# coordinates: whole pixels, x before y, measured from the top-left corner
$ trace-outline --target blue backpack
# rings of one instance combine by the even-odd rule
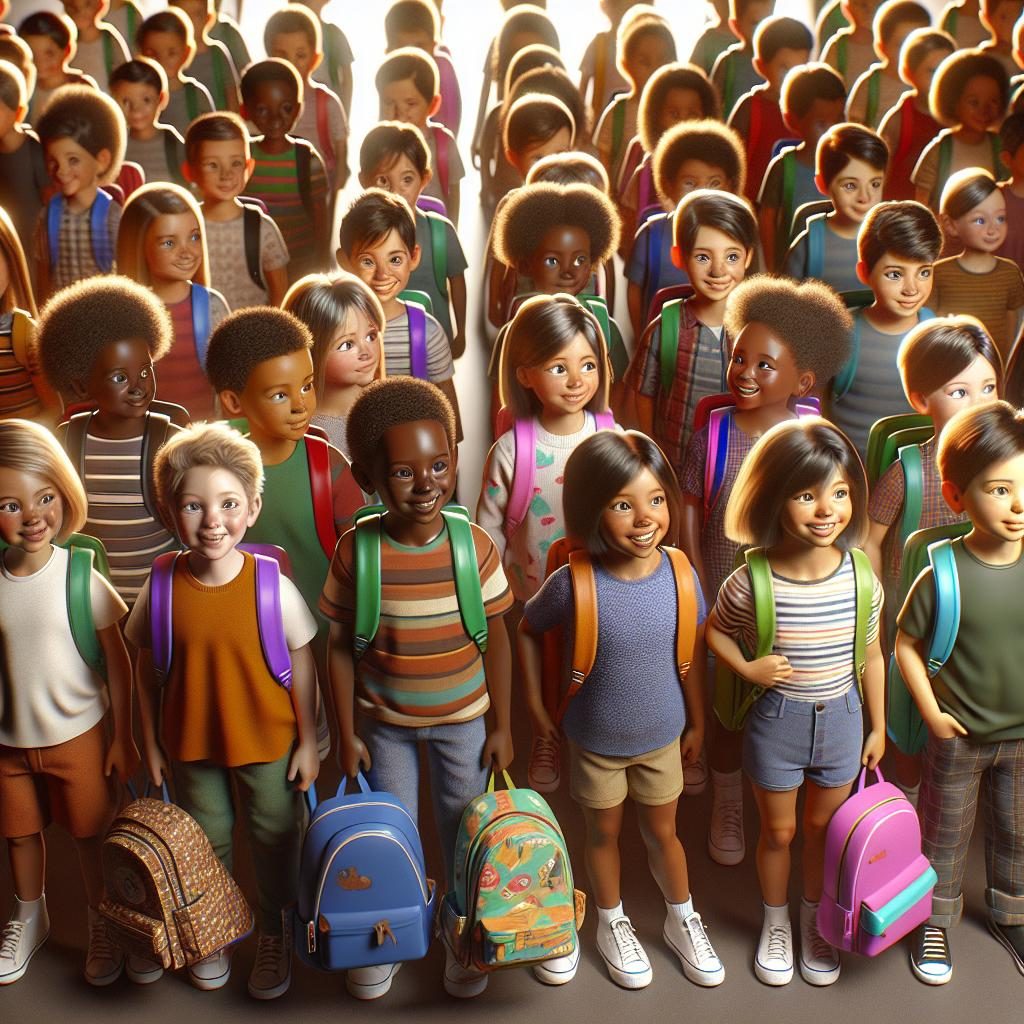
[[[313,813],[302,847],[297,906],[294,915],[295,950],[304,962],[321,970],[334,971],[419,959],[426,955],[432,935],[436,896],[436,883],[426,877],[422,847],[416,824],[402,803],[391,794],[373,791],[361,773],[356,776],[360,791],[346,796],[344,779],[335,797],[318,804],[313,786],[306,795]]]

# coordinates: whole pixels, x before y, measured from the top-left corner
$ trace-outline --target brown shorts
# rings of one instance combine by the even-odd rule
[[[610,757],[585,750],[570,740],[570,790],[572,798],[583,807],[598,810],[619,806],[629,795],[636,803],[658,807],[680,797],[684,787],[680,743],[678,738],[660,748],[634,757]]]
[[[40,833],[52,819],[63,826],[74,838],[87,838],[103,834],[108,826],[116,806],[113,779],[104,776],[103,770],[106,748],[105,728],[102,720],[85,733],[64,743],[45,748],[16,748],[0,745],[0,833],[7,839]]]

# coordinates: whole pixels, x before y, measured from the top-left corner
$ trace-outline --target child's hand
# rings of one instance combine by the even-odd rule
[[[314,739],[298,744],[291,757],[287,778],[290,783],[299,780],[296,788],[304,793],[315,780],[319,771],[320,763],[317,743]]]
[[[153,746],[144,750],[145,768],[150,781],[155,788],[159,789],[170,776],[167,760],[162,750],[157,743],[152,745]]]
[[[127,782],[134,773],[140,762],[139,752],[130,733],[126,736],[115,735],[107,751],[104,764],[104,776],[109,776],[115,771],[122,782]]]
[[[746,663],[742,673],[743,677],[752,683],[769,688],[780,682],[784,681],[792,675],[792,667],[786,657],[780,655],[770,654],[764,657]]]
[[[481,765],[492,767],[495,772],[500,772],[506,769],[513,759],[514,755],[511,733],[507,730],[495,729],[488,734],[481,755]]]
[[[367,748],[358,736],[352,734],[348,739],[340,738],[340,765],[347,778],[355,778],[360,770],[369,771],[372,766],[372,761]]]
[[[862,756],[862,764],[874,770],[884,755],[886,740],[884,731],[877,731],[871,730],[865,740]]]
[[[952,738],[957,735],[964,736],[968,735],[966,728],[947,712],[941,712],[938,717],[931,720],[927,723],[929,731],[938,739],[942,740]]]
[[[681,738],[681,755],[684,766],[693,765],[698,760],[704,740],[704,730],[696,726],[690,726],[684,732]]]

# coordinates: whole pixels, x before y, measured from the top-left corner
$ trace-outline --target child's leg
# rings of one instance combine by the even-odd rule
[[[1024,740],[1005,740],[994,744],[984,745],[995,749],[995,755],[982,780],[986,796],[984,801],[986,866],[987,879],[986,900],[992,920],[1000,926],[1024,926],[1024,801],[1021,797],[1021,787],[1024,782]]]
[[[8,855],[15,895],[21,902],[29,902],[37,900],[43,895],[45,879],[45,849],[42,832],[30,835],[8,838]]]
[[[620,863],[619,840],[623,816],[624,802],[613,807],[600,809],[582,807],[586,828],[585,863],[598,908],[609,909],[617,907],[621,903],[620,887],[621,867]]]
[[[414,821],[418,821],[418,794],[419,780],[418,741],[421,730],[406,727],[389,725],[367,717],[361,717],[357,723],[357,730],[371,756],[372,766],[367,779],[373,789],[389,793],[397,797],[407,809]]]
[[[790,872],[790,847],[796,832],[796,806],[798,789],[779,792],[768,790],[752,782],[752,787],[761,822],[756,857],[758,876],[764,903],[770,906],[782,906],[788,902],[788,888]]]
[[[820,900],[822,891],[825,841],[827,828],[834,813],[849,795],[853,783],[833,788],[823,788],[808,780],[806,784],[803,820],[803,843],[802,866],[804,898],[816,904]]]
[[[233,860],[232,837],[235,815],[231,791],[229,770],[210,761],[193,761],[189,762],[173,762],[172,769],[175,799],[179,805],[196,820],[209,840],[216,855],[230,874]]]
[[[658,806],[636,804],[640,831],[646,847],[650,870],[666,901],[674,904],[685,903],[690,897],[686,856],[677,834],[676,815],[678,799]]]

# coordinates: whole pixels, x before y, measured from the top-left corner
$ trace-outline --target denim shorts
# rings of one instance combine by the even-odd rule
[[[836,788],[850,783],[859,773],[863,743],[863,717],[860,697],[856,686],[851,686],[844,694],[821,702],[793,700],[769,688],[754,704],[745,724],[742,767],[753,783],[766,790],[782,792],[798,788],[806,779],[823,788]]]

